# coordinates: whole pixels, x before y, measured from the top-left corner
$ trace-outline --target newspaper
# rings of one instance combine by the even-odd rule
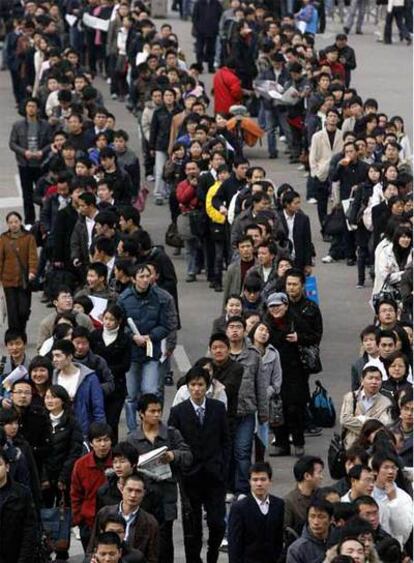
[[[281,85],[274,81],[266,80],[256,80],[253,84],[254,90],[259,97],[272,101],[276,105],[296,105],[300,99],[298,90],[291,86],[285,91]]]
[[[106,309],[108,304],[108,300],[100,297],[93,296],[89,296],[93,304],[93,308],[90,313],[90,316],[95,319],[101,322],[102,322],[103,314]]]
[[[83,24],[88,27],[104,32],[108,31],[110,21],[108,20],[104,20],[100,18],[93,16],[87,13],[84,13],[82,20]]]
[[[166,480],[172,477],[172,474],[170,464],[161,462],[161,458],[168,450],[167,446],[163,446],[139,456],[137,468],[140,472],[157,481],[161,481]]]
[[[13,384],[17,381],[24,380],[28,380],[28,372],[26,367],[22,365],[18,365],[3,381],[2,384],[4,388],[8,391],[10,391]]]

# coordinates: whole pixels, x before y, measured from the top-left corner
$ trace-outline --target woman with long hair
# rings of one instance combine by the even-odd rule
[[[38,261],[35,237],[24,229],[22,217],[19,213],[12,211],[6,215],[7,230],[0,237],[0,281],[3,286],[5,295],[9,328],[25,331],[31,310],[31,293],[30,282],[36,278],[36,274]]]
[[[395,231],[391,243],[378,247],[375,253],[375,281],[372,294],[375,295],[379,293],[383,287],[385,282],[391,285],[398,285],[406,267],[412,263],[412,247],[413,239],[412,230],[407,226],[399,226]]]
[[[47,389],[50,387],[52,381],[53,367],[50,359],[41,355],[33,357],[29,365],[28,370],[29,381],[30,379],[34,385],[34,392],[32,398],[32,405],[44,406],[44,400]]]

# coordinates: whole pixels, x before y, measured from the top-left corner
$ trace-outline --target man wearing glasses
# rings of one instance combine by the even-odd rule
[[[32,383],[24,380],[18,380],[12,386],[11,393],[12,407],[19,413],[19,433],[29,444],[33,452],[40,475],[43,461],[50,451],[51,437],[51,427],[48,415],[45,409],[40,406],[33,406],[32,401],[34,390]]]

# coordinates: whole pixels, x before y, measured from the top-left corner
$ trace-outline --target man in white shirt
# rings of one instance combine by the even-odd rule
[[[341,502],[350,503],[362,496],[371,496],[374,488],[375,479],[371,469],[367,466],[359,464],[352,467],[348,474],[349,479],[351,483],[351,489],[346,494],[341,497]]]
[[[283,545],[283,531],[284,501],[270,494],[272,482],[272,470],[268,462],[258,462],[251,467],[249,480],[250,488],[250,494],[243,499],[233,503],[229,516],[228,533],[228,543],[229,563],[239,563],[243,561],[266,561],[266,563],[276,563],[281,553]]]
[[[380,523],[383,529],[399,541],[402,547],[406,543],[412,531],[412,523],[413,505],[412,500],[409,494],[395,484],[395,480],[398,472],[398,459],[392,454],[385,453],[374,456],[372,463],[373,470],[376,475],[375,486],[373,492],[373,497],[378,503],[380,510]]]

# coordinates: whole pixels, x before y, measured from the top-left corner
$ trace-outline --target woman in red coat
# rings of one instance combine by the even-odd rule
[[[243,92],[240,80],[236,74],[235,69],[235,61],[232,59],[227,59],[226,64],[215,73],[213,80],[214,102],[214,109],[215,113],[219,112],[228,113],[231,106],[242,102]]]

